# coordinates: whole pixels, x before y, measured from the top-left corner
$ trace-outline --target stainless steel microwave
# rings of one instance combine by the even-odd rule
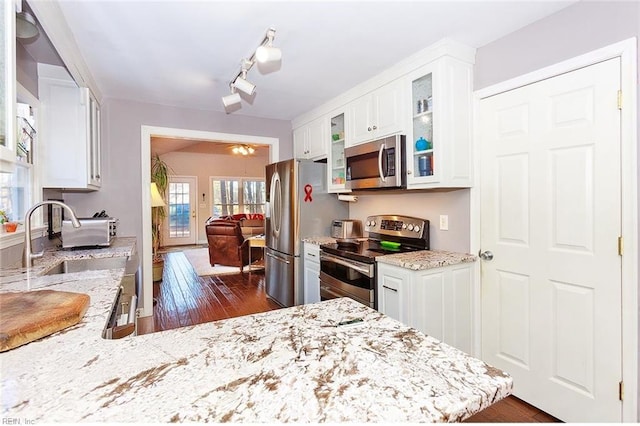
[[[346,169],[346,189],[353,189],[402,188],[406,187],[405,150],[405,135],[394,135],[388,137],[368,142],[345,149]]]

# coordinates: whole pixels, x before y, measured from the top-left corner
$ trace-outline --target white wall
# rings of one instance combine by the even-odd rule
[[[209,184],[211,176],[248,177],[254,177],[265,178],[265,166],[270,162],[268,157],[228,155],[184,152],[173,152],[160,156],[171,168],[173,174],[180,176],[195,176],[197,180],[197,232],[196,241],[200,243],[206,243],[205,222],[212,214],[211,203],[211,189]],[[204,202],[201,194],[205,194]]]
[[[289,121],[266,119],[208,111],[183,109],[124,100],[106,99],[102,105],[102,170],[103,186],[99,191],[88,193],[65,193],[64,200],[73,207],[81,217],[104,209],[111,215],[119,219],[118,236],[137,236],[138,251],[142,252],[141,172],[140,170],[141,158],[140,146],[142,125],[237,134],[252,135],[279,138],[280,142],[279,150],[281,159],[292,158],[292,140],[291,125]]]
[[[640,1],[581,1],[560,11],[482,47],[476,51],[476,61],[474,70],[475,90],[551,65],[634,36],[640,37]]]
[[[358,194],[358,202],[349,204],[349,218],[365,221],[367,216],[379,214],[396,214],[416,217],[430,220],[430,243],[431,249],[465,252],[469,252],[470,240],[469,211],[470,207],[469,202],[470,198],[468,188],[445,192],[416,192],[412,191],[384,194],[374,193],[370,195]],[[439,231],[439,215],[448,215],[449,225],[449,231]]]

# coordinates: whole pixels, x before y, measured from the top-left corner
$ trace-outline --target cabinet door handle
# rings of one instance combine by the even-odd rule
[[[373,128],[373,130],[376,130],[377,128],[378,127],[374,125]]]
[[[368,131],[372,131],[372,128],[370,127],[367,128]]]
[[[383,288],[396,292],[398,292],[398,290],[387,286],[383,285]]]

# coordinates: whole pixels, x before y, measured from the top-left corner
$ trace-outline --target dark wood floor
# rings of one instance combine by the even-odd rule
[[[154,284],[154,306],[153,325],[145,324],[138,329],[138,334],[143,334],[176,328],[277,309],[278,305],[266,297],[264,289],[264,273],[260,271],[232,275],[199,277],[183,253],[172,251],[164,254],[165,262],[163,280]]]
[[[219,276],[199,277],[187,259],[181,251],[169,250],[165,255],[165,269],[162,282],[154,283],[154,315],[147,320],[139,323],[138,334],[144,334],[186,326],[272,310],[280,308],[276,303],[267,298],[264,289],[264,274],[260,272]],[[489,423],[520,423],[559,422],[559,420],[515,397],[510,396],[466,420],[466,422]]]

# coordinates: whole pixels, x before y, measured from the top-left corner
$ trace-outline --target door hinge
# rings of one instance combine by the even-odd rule
[[[621,256],[623,255],[624,249],[624,243],[623,238],[624,237],[620,236],[618,238],[618,255]]]
[[[620,111],[622,108],[622,91],[620,90],[618,90],[617,97],[617,106]]]
[[[619,400],[622,401],[624,400],[624,382],[620,381],[619,384]]]

